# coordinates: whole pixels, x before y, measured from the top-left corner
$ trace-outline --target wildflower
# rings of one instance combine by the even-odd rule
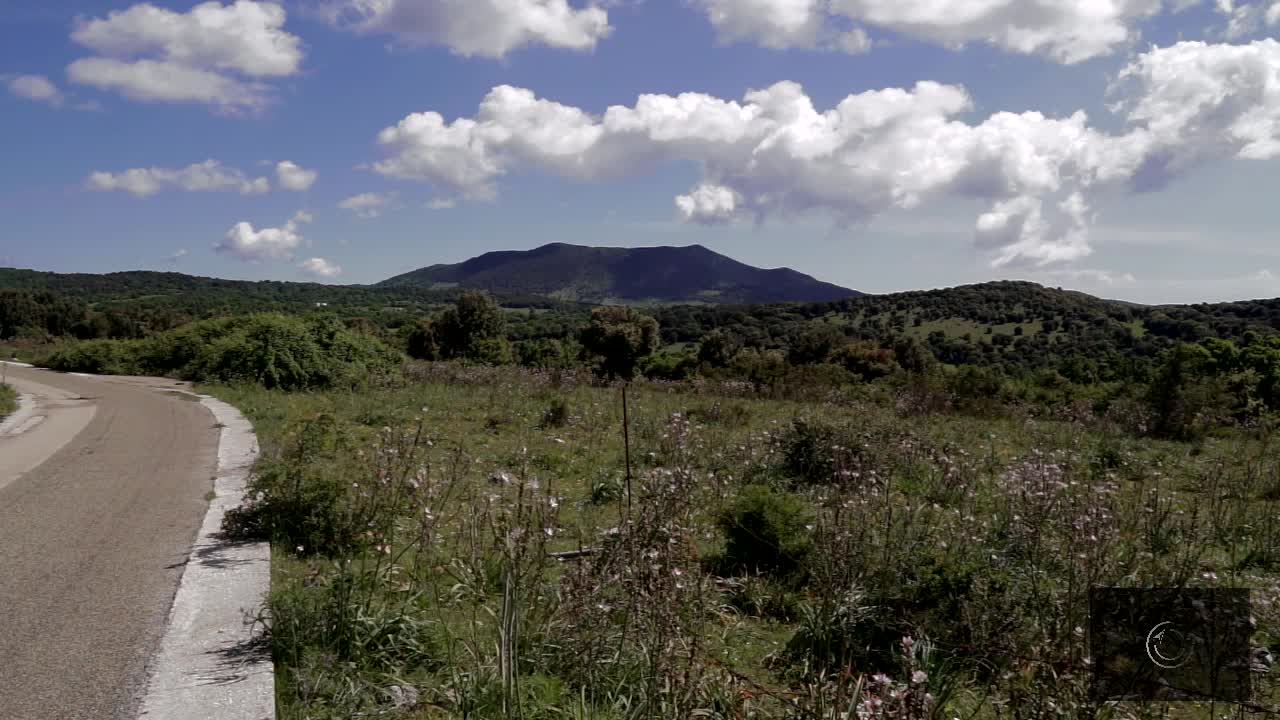
[[[922,670],[917,670],[912,673],[911,680],[912,684],[918,685],[924,683],[928,678],[927,674]]]
[[[297,545],[296,547],[296,551],[299,555],[300,554],[304,553],[305,549],[303,545]]]

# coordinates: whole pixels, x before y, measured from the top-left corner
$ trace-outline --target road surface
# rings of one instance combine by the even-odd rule
[[[217,464],[218,432],[214,418],[203,405],[173,391],[184,386],[173,381],[68,375],[7,365],[7,381],[21,393],[36,396],[35,410],[0,433],[0,720],[134,720],[146,685],[147,661],[158,646],[184,565],[205,511]]]

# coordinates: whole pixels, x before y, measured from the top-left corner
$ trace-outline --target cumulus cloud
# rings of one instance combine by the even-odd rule
[[[172,253],[166,257],[166,261],[170,264],[177,264],[190,253],[187,249],[183,248]]]
[[[327,279],[334,278],[341,274],[342,267],[324,258],[318,257],[311,257],[298,264],[298,267],[306,274],[316,278]]]
[[[270,87],[264,80],[296,74],[304,55],[299,38],[282,30],[286,17],[285,9],[273,2],[237,0],[224,6],[218,1],[202,2],[184,14],[143,2],[123,10],[110,12],[106,17],[78,21],[71,40],[96,52],[96,56],[77,60],[67,67],[68,77],[74,82],[117,92],[141,101],[199,102],[230,110],[259,107],[268,100]]]
[[[433,210],[440,210],[451,209],[457,206],[457,201],[452,198],[433,198],[426,203],[426,208]]]
[[[1264,25],[1269,27],[1280,24],[1280,0],[1215,0],[1215,9],[1228,21],[1221,34],[1228,39],[1237,39],[1258,32]]]
[[[816,48],[838,50],[856,54],[870,49],[870,40],[865,30],[860,27],[844,30],[837,29],[838,24],[827,9],[828,3],[821,0],[692,0],[693,5],[704,12],[715,28],[720,39],[725,42],[754,41],[765,47],[777,49],[792,48]]]
[[[843,49],[860,53],[867,48],[864,26],[886,30],[950,47],[983,42],[1011,52],[1042,55],[1063,63],[1073,63],[1108,54],[1134,40],[1137,23],[1160,12],[1166,3],[1161,0],[1106,0],[1098,3],[1075,0],[690,0],[708,18],[721,38],[727,41],[750,40],[767,47],[781,48],[798,47]]]
[[[590,50],[611,32],[606,10],[594,3],[575,8],[568,0],[337,0],[326,5],[324,13],[333,24],[360,32],[389,34],[405,44],[445,46],[457,55],[499,58],[519,47],[535,44],[574,50]]]
[[[379,216],[384,209],[394,200],[394,194],[386,193],[366,192],[349,197],[338,203],[338,207],[354,212],[358,216],[364,218],[373,218]]]
[[[292,257],[295,250],[302,246],[304,239],[299,229],[299,224],[311,222],[312,218],[307,212],[299,211],[284,226],[276,228],[270,227],[255,229],[251,223],[242,221],[233,226],[225,235],[223,240],[214,246],[215,252],[231,255],[245,262],[255,263],[273,259],[288,259]]]
[[[974,123],[957,119],[974,108],[963,87],[932,82],[853,94],[820,112],[798,84],[784,81],[746,94],[742,102],[696,93],[640,96],[633,106],[612,106],[600,115],[537,97],[530,90],[499,85],[485,97],[474,117],[448,121],[436,112],[414,113],[378,134],[386,156],[372,167],[383,175],[427,181],[454,196],[480,201],[496,196],[498,178],[518,167],[584,180],[632,172],[660,160],[697,162],[705,176],[697,188],[675,199],[676,209],[686,221],[721,222],[738,215],[771,216],[821,210],[842,223],[859,223],[891,208],[910,208],[939,197],[973,198],[989,204],[975,224],[975,242],[998,265],[1044,266],[1080,260],[1090,254],[1091,197],[1101,188],[1120,184],[1139,191],[1155,189],[1197,163],[1220,157],[1262,159],[1280,154],[1280,42],[1262,39],[1247,46],[1182,43],[1134,57],[1116,87],[1129,126],[1116,135],[1096,130],[1082,111],[1056,119],[1037,112],[997,113]]]
[[[219,161],[210,159],[179,169],[157,168],[135,168],[116,173],[98,171],[91,174],[86,181],[86,187],[96,191],[127,191],[139,197],[147,197],[168,188],[190,191],[232,191],[244,194],[256,194],[268,192],[270,188],[269,180],[265,177],[251,178],[239,170],[223,166]]]
[[[0,81],[4,82],[8,90],[12,95],[26,99],[44,102],[54,105],[61,105],[65,100],[64,96],[54,83],[46,75],[24,74],[22,75],[6,75],[0,76]]]
[[[276,166],[277,181],[285,190],[304,191],[310,188],[319,176],[315,170],[308,170],[291,161],[280,161]]]
[[[688,194],[677,196],[674,200],[679,217],[686,221],[712,224],[726,222],[732,219],[740,197],[733,189],[719,185],[702,184]]]

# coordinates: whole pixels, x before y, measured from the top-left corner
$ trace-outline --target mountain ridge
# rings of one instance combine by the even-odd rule
[[[579,302],[747,304],[826,301],[860,296],[866,294],[823,281],[789,268],[757,268],[696,244],[686,246],[606,247],[554,242],[527,250],[490,251],[455,264],[433,264],[377,282],[373,287],[469,288],[500,292],[517,292]]]

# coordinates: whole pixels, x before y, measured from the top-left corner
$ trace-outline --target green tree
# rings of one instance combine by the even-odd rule
[[[488,293],[477,291],[468,291],[463,293],[452,307],[445,310],[434,322],[435,335],[441,356],[446,359],[460,358],[479,359],[478,355],[492,353],[492,343],[486,342],[502,337],[505,329],[505,320],[502,309]]]
[[[697,358],[699,363],[704,363],[714,368],[724,368],[730,365],[741,349],[741,344],[736,337],[721,329],[715,329],[703,336],[699,346]]]
[[[579,336],[584,356],[595,359],[597,373],[610,379],[620,378],[629,380],[633,378],[641,361],[655,351],[658,345],[658,324],[656,320],[629,307],[617,306],[595,307],[590,321],[580,332]]]
[[[440,350],[436,338],[435,328],[430,320],[423,319],[416,322],[407,337],[407,352],[410,357],[421,360],[437,360],[440,356]]]
[[[1201,425],[1199,416],[1205,408],[1205,397],[1199,386],[1207,369],[1212,365],[1212,355],[1203,345],[1181,344],[1167,352],[1148,389],[1146,399],[1152,412],[1154,424],[1152,431],[1158,436],[1180,440],[1193,439]]]
[[[825,363],[835,350],[843,344],[845,338],[835,327],[828,324],[822,324],[807,329],[798,336],[791,344],[788,350],[787,361],[795,365]]]

